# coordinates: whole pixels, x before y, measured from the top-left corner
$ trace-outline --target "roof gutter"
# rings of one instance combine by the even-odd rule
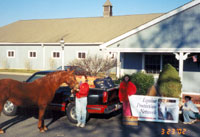
[[[179,48],[181,49],[177,48],[144,48],[146,49],[140,48],[107,48],[106,51],[109,52],[116,52],[131,53],[153,53],[151,52],[156,53],[167,53],[182,52],[198,53],[200,53],[200,48]]]
[[[53,46],[58,45],[60,46],[60,43],[18,43],[4,42],[0,42],[0,46],[3,45],[55,45]],[[65,45],[100,45],[104,43],[102,42],[98,42],[94,43],[65,43]]]

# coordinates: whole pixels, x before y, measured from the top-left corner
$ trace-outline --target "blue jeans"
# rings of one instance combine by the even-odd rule
[[[192,121],[191,118],[195,119],[196,117],[195,118],[195,113],[191,111],[185,110],[183,110],[184,123],[185,122],[191,122]]]
[[[86,123],[86,119],[87,109],[86,110],[87,104],[87,97],[82,97],[84,98],[76,98],[76,102],[75,100],[76,104],[76,110],[77,122],[80,123],[85,124]]]

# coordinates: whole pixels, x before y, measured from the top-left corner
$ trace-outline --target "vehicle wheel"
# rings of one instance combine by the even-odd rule
[[[15,105],[10,101],[6,101],[6,103],[4,105],[3,109],[3,113],[8,116],[15,116],[17,113],[17,106]]]
[[[72,103],[68,104],[68,106],[66,108],[66,113],[68,120],[72,123],[77,123],[76,116],[75,104],[73,103]],[[88,122],[89,118],[89,113],[87,113],[86,119]]]

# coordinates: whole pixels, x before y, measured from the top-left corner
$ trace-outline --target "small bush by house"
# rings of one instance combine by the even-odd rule
[[[146,95],[149,88],[153,85],[154,85],[154,79],[152,75],[149,75],[142,72],[137,72],[139,73],[135,73],[131,75],[131,81],[136,85],[137,89],[137,94],[140,95]]]

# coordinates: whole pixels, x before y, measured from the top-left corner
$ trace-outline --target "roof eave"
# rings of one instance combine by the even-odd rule
[[[104,43],[105,44],[100,45],[100,49],[102,49],[106,48],[111,45],[134,34],[145,29],[158,23],[162,21],[179,13],[200,3],[200,0],[196,0],[194,1],[193,1],[180,7],[165,14],[155,19],[153,19],[153,20],[138,27],[124,34],[113,39],[109,41]]]

